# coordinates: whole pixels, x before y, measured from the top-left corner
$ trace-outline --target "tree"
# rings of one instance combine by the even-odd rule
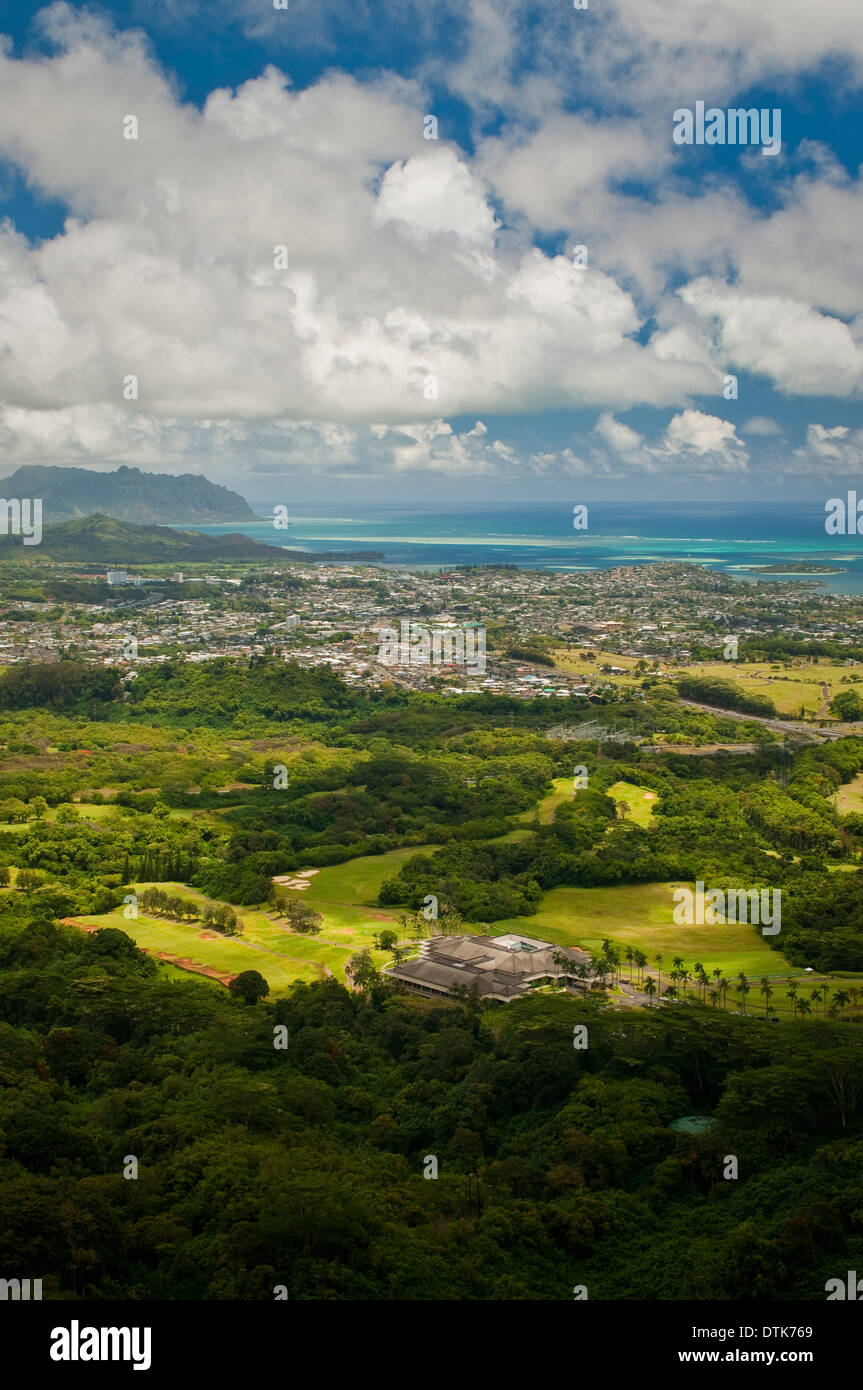
[[[440,916],[438,923],[440,934],[445,937],[460,935],[463,929],[463,920],[461,915],[452,904],[447,904]]]
[[[644,984],[644,992],[647,993],[649,1006],[653,1004],[653,998],[657,993],[657,986],[652,976],[648,976],[648,977]]]
[[[836,1013],[845,1007],[850,1001],[850,994],[846,991],[841,989],[834,992],[831,1012]]]
[[[840,719],[851,723],[863,719],[863,700],[857,691],[849,690],[841,692],[830,701],[830,711]]]
[[[292,929],[300,934],[315,935],[319,934],[324,917],[307,903],[298,898],[288,898],[285,904],[284,913]]]
[[[269,994],[269,984],[257,970],[248,970],[240,973],[231,980],[228,987],[229,991],[234,998],[240,999],[247,1004],[253,1005]]]
[[[768,977],[765,976],[760,978],[760,991],[765,999],[765,1016],[769,1016],[770,1008],[770,1001],[773,991]]]
[[[351,980],[355,989],[361,993],[368,994],[375,985],[379,983],[380,976],[372,961],[370,952],[366,949],[352,956],[345,967],[345,973]]]
[[[30,800],[30,807],[37,820],[41,820],[47,810],[48,804],[44,797],[40,796],[36,796]]]
[[[377,949],[384,951],[393,951],[398,945],[398,935],[393,929],[384,929],[379,932],[375,938],[375,942]]]
[[[751,989],[746,976],[744,972],[740,972],[737,977],[742,1001],[742,1012],[746,1014],[746,997]]]

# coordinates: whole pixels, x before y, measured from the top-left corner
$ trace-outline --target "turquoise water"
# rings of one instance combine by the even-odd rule
[[[385,565],[408,568],[507,563],[526,568],[592,570],[659,560],[697,563],[752,583],[758,576],[747,567],[803,560],[836,566],[841,572],[829,575],[765,575],[790,582],[805,579],[836,592],[863,593],[863,536],[827,536],[823,501],[773,507],[762,504],[621,506],[617,504],[589,504],[587,531],[572,529],[572,507],[565,504],[537,509],[530,508],[411,510],[405,509],[289,508],[290,528],[280,531],[264,516],[256,523],[198,527],[211,533],[239,531],[261,541],[310,552],[374,549],[383,553]]]
[[[691,1134],[698,1134],[707,1132],[715,1126],[716,1122],[714,1117],[702,1115],[692,1115],[679,1118],[671,1122],[670,1128],[677,1132]]]

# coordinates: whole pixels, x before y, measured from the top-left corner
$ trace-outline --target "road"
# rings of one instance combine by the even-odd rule
[[[718,708],[684,699],[680,702],[685,706],[703,711],[718,717],[724,717],[745,722],[756,722],[776,732],[808,738],[815,742],[822,741],[831,741],[850,736],[863,736],[863,723],[836,723],[827,728],[818,728],[800,721],[783,720],[773,717],[758,716],[737,711]]]

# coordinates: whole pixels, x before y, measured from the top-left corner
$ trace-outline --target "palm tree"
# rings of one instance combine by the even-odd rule
[[[657,992],[657,987],[652,976],[648,976],[644,986],[644,991],[648,997],[649,1006],[652,1006],[653,997]]]
[[[660,952],[656,957],[656,961],[658,968],[658,987],[661,994],[661,976],[663,961],[663,956]]]
[[[847,1005],[850,1001],[850,993],[845,990],[841,989],[834,992],[833,997],[833,1007],[831,1012],[839,1011]]]
[[[632,981],[632,968],[635,956],[632,947],[628,945],[625,950],[625,957],[630,969],[630,984]]]
[[[817,1019],[818,1013],[818,1004],[820,1004],[822,1000],[822,992],[820,987],[815,987],[810,994],[810,1001],[815,1007],[815,1016]]]
[[[796,982],[792,981],[787,988],[787,994],[792,1006],[792,1017],[796,1018],[797,1001],[798,987]]]
[[[701,978],[704,972],[703,962],[696,961],[693,968],[693,973],[696,980],[696,989],[697,995],[700,999],[701,983],[702,983]]]
[[[768,977],[765,976],[760,978],[760,991],[765,998],[765,1017],[769,1016],[770,1008],[770,1000],[773,990]]]
[[[711,989],[708,996],[712,1006],[716,1008],[720,1001],[720,994],[718,989]]]
[[[722,996],[723,1008],[727,1008],[727,995],[731,987],[731,983],[726,977],[722,976],[719,981],[718,986]]]
[[[745,973],[741,971],[737,977],[739,987],[742,998],[742,1012],[746,1014],[746,996],[750,990],[750,986]]]
[[[805,998],[801,998],[797,1004],[797,1010],[801,1017],[807,1017],[811,1012],[811,1003]]]
[[[721,989],[721,983],[722,971],[720,967],[716,967],[712,972],[713,977],[716,983],[716,987]]]
[[[678,995],[678,992],[675,985],[670,985],[665,988],[664,997],[668,999],[676,999]]]

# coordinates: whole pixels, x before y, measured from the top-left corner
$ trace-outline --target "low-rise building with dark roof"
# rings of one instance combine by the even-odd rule
[[[588,953],[577,948],[557,947],[539,940],[514,934],[497,937],[475,936],[434,937],[420,943],[420,956],[385,969],[385,974],[406,989],[432,997],[444,997],[475,988],[480,997],[506,1002],[524,995],[537,985],[565,979],[570,985],[586,988],[594,978]]]

